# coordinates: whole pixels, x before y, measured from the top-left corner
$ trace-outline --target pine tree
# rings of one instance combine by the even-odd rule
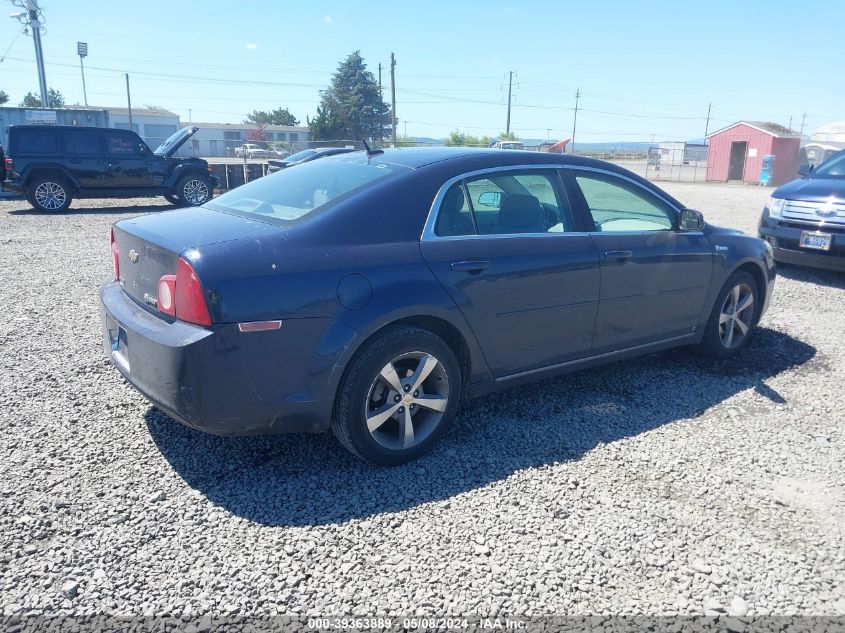
[[[372,73],[368,71],[359,51],[355,51],[342,62],[333,76],[330,87],[321,93],[321,104],[314,119],[308,121],[313,140],[331,140],[335,139],[354,140],[364,139],[381,140],[386,136],[389,124],[389,109],[382,99],[377,83]]]

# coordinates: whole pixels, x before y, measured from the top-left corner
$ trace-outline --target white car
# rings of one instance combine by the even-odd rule
[[[248,143],[235,148],[235,156],[239,158],[265,158],[271,156],[271,152],[268,150],[256,144]]]

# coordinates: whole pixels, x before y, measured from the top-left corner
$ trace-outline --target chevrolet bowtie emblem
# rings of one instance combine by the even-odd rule
[[[132,263],[137,263],[139,256],[138,252],[133,249],[131,249],[128,254],[129,258]]]

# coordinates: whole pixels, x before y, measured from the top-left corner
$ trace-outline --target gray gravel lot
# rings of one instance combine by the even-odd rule
[[[22,202],[0,202],[0,463],[0,605],[4,614],[166,614],[193,620],[205,614],[569,614],[845,614],[845,416],[844,275],[783,266],[771,306],[752,345],[740,359],[720,363],[677,350],[541,382],[471,402],[434,454],[396,470],[369,467],[347,454],[331,436],[217,438],[187,429],[154,409],[109,366],[100,347],[97,288],[110,275],[109,224],[121,218],[168,208],[155,202],[78,200],[67,215],[39,215]],[[665,188],[714,222],[753,232],[768,188],[673,183]]]

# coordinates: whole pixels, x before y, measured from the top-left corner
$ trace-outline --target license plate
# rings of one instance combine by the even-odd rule
[[[818,232],[802,232],[800,238],[799,245],[803,248],[826,251],[830,250],[832,241],[832,235],[830,234]]]

